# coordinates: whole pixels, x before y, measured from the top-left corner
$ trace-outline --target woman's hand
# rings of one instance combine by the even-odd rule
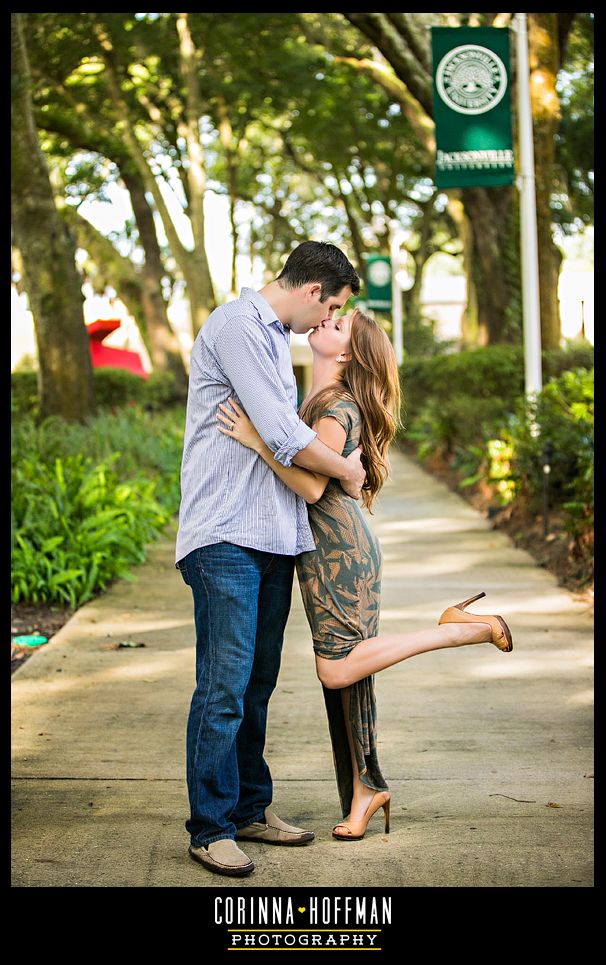
[[[226,414],[217,413],[217,419],[224,423],[227,428],[218,427],[219,431],[233,438],[248,448],[259,452],[264,443],[261,437],[245,413],[237,404],[232,397],[228,401],[230,408],[223,404],[219,404],[219,408]]]

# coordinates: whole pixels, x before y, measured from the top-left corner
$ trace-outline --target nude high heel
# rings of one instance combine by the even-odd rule
[[[446,623],[468,623],[475,622],[489,624],[492,630],[492,643],[503,652],[511,652],[514,648],[510,629],[502,617],[497,615],[476,615],[466,612],[465,608],[471,603],[485,596],[485,591],[480,593],[458,604],[448,607],[442,614],[438,622],[439,626]]]
[[[332,831],[333,837],[342,840],[358,840],[364,837],[369,820],[376,812],[379,808],[383,807],[385,822],[385,833],[389,833],[390,823],[390,793],[386,791],[378,791],[371,800],[363,818],[354,822],[341,822],[334,827]],[[346,833],[341,834],[336,832],[336,828],[347,828]]]

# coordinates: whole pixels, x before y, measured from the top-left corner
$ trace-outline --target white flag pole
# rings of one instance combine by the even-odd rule
[[[390,250],[392,281],[392,341],[398,367],[403,364],[403,328],[402,305],[402,293],[398,278],[400,247],[402,242],[403,233],[399,231],[397,223],[391,222],[390,227],[391,231]]]
[[[527,26],[525,13],[515,13],[515,30],[517,34],[517,77],[520,173],[518,179],[518,186],[520,193],[521,267],[522,278],[525,385],[527,399],[535,397],[542,389],[540,303],[534,155],[531,105],[530,98]]]

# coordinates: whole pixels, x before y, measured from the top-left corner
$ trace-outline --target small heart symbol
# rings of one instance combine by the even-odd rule
[[[306,907],[299,907],[298,910],[301,914],[302,913],[306,911]]]

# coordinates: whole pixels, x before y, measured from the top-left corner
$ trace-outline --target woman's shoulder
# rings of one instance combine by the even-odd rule
[[[332,417],[337,419],[348,431],[360,423],[361,417],[359,408],[354,398],[348,393],[344,393],[332,401],[321,413],[320,418]]]

